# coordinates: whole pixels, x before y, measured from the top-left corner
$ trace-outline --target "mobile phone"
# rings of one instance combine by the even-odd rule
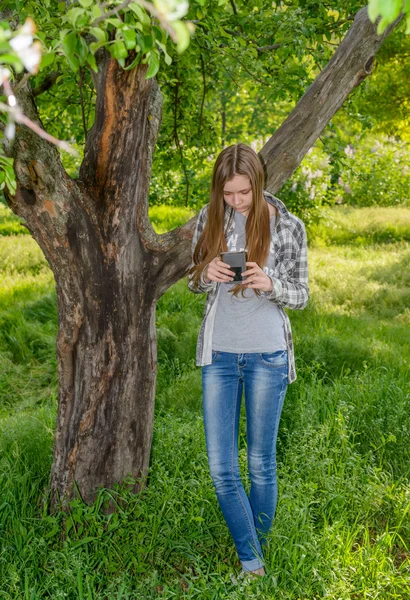
[[[242,274],[243,271],[246,271],[246,251],[232,251],[228,252],[221,252],[221,260],[225,263],[229,264],[230,270],[234,271],[235,275],[232,281],[243,281]]]

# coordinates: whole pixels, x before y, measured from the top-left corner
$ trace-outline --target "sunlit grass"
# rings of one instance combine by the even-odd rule
[[[346,244],[365,245],[372,243],[388,243],[402,241],[410,242],[410,212],[408,207],[370,207],[356,208],[342,205],[333,207],[325,211],[326,216],[319,226],[312,227],[311,236],[311,242],[320,245]]]

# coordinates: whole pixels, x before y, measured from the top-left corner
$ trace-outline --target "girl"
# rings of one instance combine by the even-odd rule
[[[302,220],[289,212],[280,200],[263,189],[264,175],[262,163],[253,149],[246,144],[238,143],[224,149],[218,156],[213,169],[210,200],[199,212],[192,242],[192,263],[188,275],[188,288],[195,293],[207,293],[202,322],[197,340],[196,365],[202,367],[202,387],[205,437],[209,467],[219,504],[235,544],[242,567],[242,575],[247,572],[265,575],[263,551],[274,518],[278,496],[276,472],[276,445],[280,416],[288,384],[296,379],[291,327],[285,308],[304,309],[309,299],[306,231]],[[245,397],[248,470],[251,484],[248,498],[239,475],[238,450],[239,418],[243,389]],[[241,282],[231,283],[235,273],[220,258],[221,251],[242,251],[247,251],[246,271]]]

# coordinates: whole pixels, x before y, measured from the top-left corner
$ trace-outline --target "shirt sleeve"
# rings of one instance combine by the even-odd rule
[[[199,282],[198,283],[198,287],[194,287],[193,277],[192,274],[188,274],[188,288],[194,293],[207,293],[213,289],[217,286],[217,281],[210,281],[209,283],[205,283],[203,278],[204,270],[200,274]],[[194,233],[192,240],[191,253],[191,257],[193,257],[194,250],[196,246],[198,240],[203,230],[205,223],[205,212],[203,207],[199,212]],[[193,259],[189,268],[191,268],[194,264]]]
[[[307,238],[305,226],[301,223],[302,228],[298,243],[299,247],[298,254],[295,264],[290,273],[285,276],[273,277],[269,277],[272,281],[272,291],[262,291],[261,295],[281,306],[287,308],[300,310],[305,308],[309,300],[310,295],[309,291],[308,278],[307,245]]]

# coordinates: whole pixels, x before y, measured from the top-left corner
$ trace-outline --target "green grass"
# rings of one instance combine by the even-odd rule
[[[29,230],[24,226],[24,220],[18,217],[12,213],[10,209],[1,202],[0,203],[0,236],[16,235],[21,234],[29,234]]]
[[[268,575],[243,589],[233,586],[228,575],[241,567],[217,501],[208,469],[201,409],[201,369],[195,366],[195,349],[205,296],[191,294],[184,279],[175,284],[158,302],[157,323],[159,364],[153,442],[148,486],[137,497],[118,487],[103,491],[91,507],[74,500],[70,514],[46,515],[41,500],[47,494],[57,405],[56,345],[57,319],[54,278],[32,236],[7,234],[0,238],[0,599],[152,599],[163,598],[303,600],[314,599],[404,599],[410,597],[410,416],[409,346],[410,302],[409,238],[410,209],[348,209],[336,207],[328,224],[310,235],[309,257],[311,301],[305,311],[289,311],[294,335],[298,379],[288,389],[281,420],[278,442],[279,503],[265,558]],[[239,445],[239,458],[245,489],[249,491],[246,457],[246,420],[242,404]],[[155,226],[162,232],[190,218],[183,212],[157,215]],[[108,494],[121,500],[118,512],[107,517],[100,506]]]
[[[311,234],[312,242],[318,245],[346,244],[365,245],[372,243],[381,244],[402,241],[410,242],[410,212],[408,207],[368,207],[359,209],[349,206],[342,205],[333,207],[324,212],[325,217],[319,225],[312,227]]]

